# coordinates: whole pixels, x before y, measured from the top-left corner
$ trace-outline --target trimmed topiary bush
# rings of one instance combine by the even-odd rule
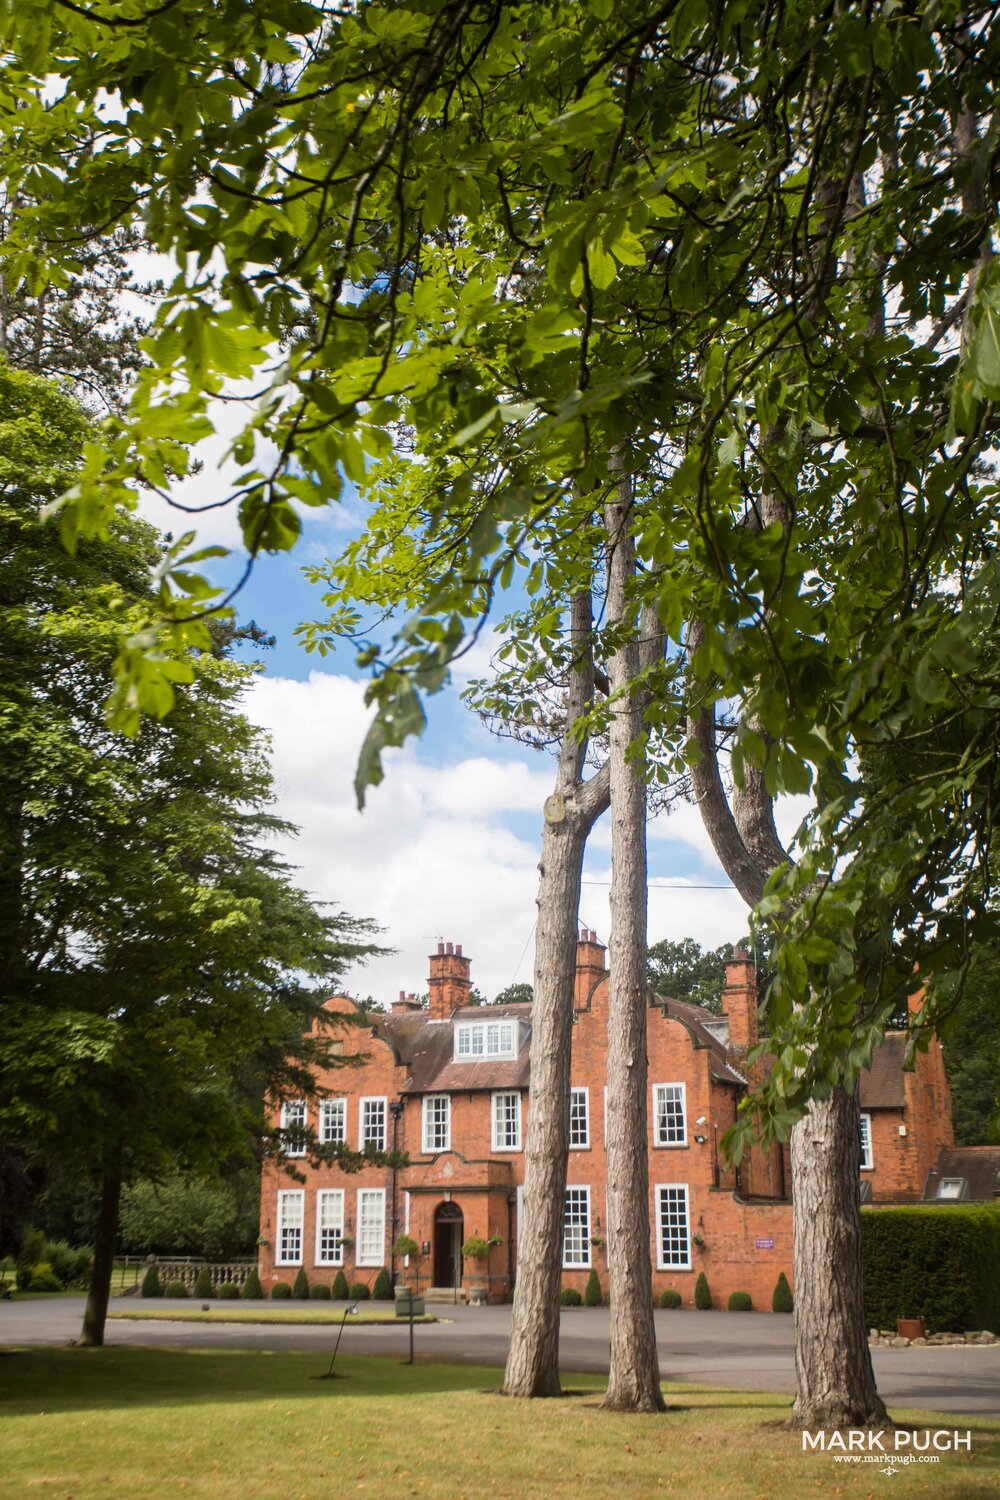
[[[560,1295],[560,1304],[564,1307],[579,1307],[582,1303],[583,1299],[579,1291],[574,1288],[562,1288]]]
[[[193,1294],[195,1298],[202,1299],[214,1297],[214,1289],[210,1267],[204,1265],[199,1271],[194,1286]]]
[[[587,1306],[592,1307],[601,1306],[603,1299],[600,1281],[596,1270],[592,1267],[584,1294],[584,1301]]]
[[[245,1299],[261,1299],[264,1295],[263,1290],[256,1267],[252,1268],[243,1285],[241,1296]]]
[[[735,1291],[730,1294],[727,1305],[730,1312],[748,1312],[752,1310],[752,1299],[749,1293],[741,1291]]]
[[[188,1294],[187,1286],[185,1282],[178,1279],[170,1281],[167,1285],[165,1295],[172,1298],[186,1298]]]
[[[658,1300],[658,1304],[661,1309],[675,1309],[681,1307],[682,1303],[682,1298],[679,1292],[671,1288],[667,1288],[661,1292]]]
[[[785,1272],[780,1272],[772,1298],[772,1313],[792,1313],[794,1305],[792,1293]]]
[[[300,1268],[294,1280],[292,1294],[295,1299],[302,1300],[307,1300],[309,1297],[309,1282],[304,1268]]]
[[[922,1318],[928,1333],[982,1330],[1000,1331],[1000,1211],[993,1205],[953,1204],[946,1206],[921,1206],[862,1210],[861,1218],[865,1313],[867,1326],[894,1327],[899,1317]]]
[[[238,1284],[232,1281],[225,1281],[219,1286],[217,1295],[220,1299],[231,1300],[237,1300],[240,1296],[240,1288]]]
[[[153,1264],[146,1270],[141,1286],[141,1296],[145,1298],[150,1297],[159,1297],[162,1293],[157,1265]]]
[[[310,1289],[310,1299],[319,1301],[322,1300],[330,1300],[331,1294],[330,1287],[323,1283],[314,1283]]]
[[[382,1268],[377,1276],[372,1293],[373,1300],[394,1301],[394,1291],[390,1275],[386,1269]]]
[[[355,1301],[366,1301],[370,1299],[370,1290],[368,1284],[360,1281],[351,1284],[349,1291],[350,1300]]]
[[[695,1307],[699,1310],[712,1310],[712,1295],[705,1272],[700,1272],[696,1282],[694,1300]]]
[[[341,1268],[337,1273],[333,1283],[332,1296],[334,1300],[345,1301],[349,1299],[350,1293],[350,1288],[344,1272]]]
[[[292,1297],[292,1288],[287,1282],[279,1281],[272,1286],[270,1295],[273,1300],[290,1300]]]

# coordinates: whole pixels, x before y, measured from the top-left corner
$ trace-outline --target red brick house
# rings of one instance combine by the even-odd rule
[[[279,1124],[288,1132],[287,1160],[267,1163],[262,1182],[260,1275],[265,1287],[305,1269],[311,1281],[331,1282],[339,1268],[352,1280],[373,1281],[381,1267],[421,1289],[482,1287],[491,1301],[505,1298],[516,1275],[530,1062],[531,1005],[469,1007],[470,963],[459,947],[441,944],[431,958],[427,1009],[405,995],[370,1026],[344,1027],[343,1054],[365,1056],[365,1063],[317,1077],[317,1097],[285,1105]],[[747,1088],[746,1055],[757,1031],[757,990],[754,963],[740,952],[728,965],[720,1017],[692,1004],[651,996],[648,1031],[650,1224],[654,1294],[673,1286],[690,1306],[697,1274],[705,1271],[717,1304],[735,1290],[749,1291],[756,1307],[768,1307],[779,1272],[792,1273],[790,1179],[787,1149],[752,1150],[737,1170],[723,1166],[718,1146]],[[606,950],[593,932],[583,931],[578,945],[573,1043],[570,1149],[564,1237],[564,1284],[583,1290],[593,1266],[607,1290],[605,1108],[607,989]],[[865,1202],[916,1202],[941,1149],[952,1144],[950,1100],[937,1042],[904,1072],[905,1033],[889,1033],[861,1081],[862,1133],[860,1172]],[[407,1168],[370,1167],[350,1176],[335,1166],[313,1167],[297,1134],[304,1129],[320,1142],[407,1152]],[[485,1260],[462,1259],[461,1246],[470,1238],[494,1241]],[[399,1233],[411,1235],[421,1249],[403,1265],[392,1246]],[[357,1012],[353,1001],[339,997],[327,1002],[332,1011]]]

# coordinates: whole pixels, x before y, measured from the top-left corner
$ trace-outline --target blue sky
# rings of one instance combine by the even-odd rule
[[[261,558],[235,604],[241,620],[254,619],[277,638],[275,648],[259,655],[264,667],[249,696],[248,711],[272,736],[278,811],[301,829],[287,853],[305,887],[334,906],[377,919],[394,954],[346,975],[345,989],[386,1001],[425,988],[428,955],[439,939],[461,943],[473,961],[473,980],[488,997],[515,980],[531,980],[542,802],[551,789],[553,770],[549,756],[492,736],[459,699],[461,679],[485,674],[492,647],[487,633],[459,665],[456,684],[427,701],[428,727],[421,739],[386,757],[386,780],[369,794],[364,814],[356,810],[352,783],[357,756],[369,715],[363,704],[363,680],[348,650],[323,658],[307,654],[294,638],[297,623],[322,616],[321,590],[303,578],[303,566],[335,553],[359,523],[356,504],[307,513],[303,538],[293,553]],[[649,826],[649,939],[693,937],[707,947],[737,938],[745,929],[744,908],[714,858],[695,807],[684,805]],[[606,942],[608,934],[609,834],[605,818],[590,838],[579,918]],[[212,565],[216,581],[228,586],[243,567],[234,514],[221,510],[205,513],[198,540],[232,546],[232,557]],[[208,466],[198,479],[187,481],[185,500],[196,503],[221,482]],[[144,508],[159,525],[180,531],[178,513]]]

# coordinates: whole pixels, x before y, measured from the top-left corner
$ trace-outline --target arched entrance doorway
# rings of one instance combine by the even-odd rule
[[[462,1266],[461,1246],[464,1240],[464,1217],[458,1206],[451,1202],[442,1202],[435,1211],[434,1226],[433,1283],[435,1287],[453,1288],[461,1286]]]

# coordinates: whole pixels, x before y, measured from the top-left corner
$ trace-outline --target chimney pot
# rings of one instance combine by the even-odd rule
[[[455,952],[456,956],[462,956],[462,944],[455,944]]]
[[[445,946],[443,941],[439,941],[437,945],[437,951],[439,955],[443,955],[445,951]]]
[[[399,993],[399,1001],[401,1002],[405,1001],[406,997],[406,993],[403,989]]]
[[[446,942],[446,955],[453,955],[453,942]]]

